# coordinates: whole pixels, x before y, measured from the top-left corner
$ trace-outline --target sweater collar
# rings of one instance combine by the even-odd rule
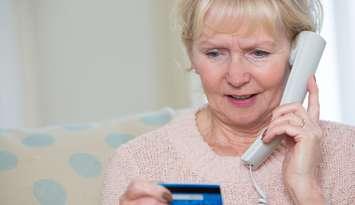
[[[170,125],[174,133],[168,134],[170,136],[178,136],[171,139],[171,142],[175,147],[179,154],[195,173],[201,176],[208,181],[212,180],[221,182],[230,179],[230,177],[237,178],[242,177],[242,181],[248,174],[248,168],[242,164],[239,156],[221,156],[214,152],[211,148],[204,140],[198,129],[196,121],[196,114],[204,107],[200,107],[186,112],[175,119]],[[274,162],[280,164],[282,164],[285,148],[283,147],[277,150],[265,161],[264,165],[256,172],[262,172]],[[226,173],[224,175],[220,173]]]

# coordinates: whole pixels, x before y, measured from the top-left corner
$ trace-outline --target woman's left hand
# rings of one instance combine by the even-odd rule
[[[286,142],[289,146],[283,165],[283,178],[290,194],[296,204],[323,204],[324,200],[320,188],[318,180],[318,167],[321,159],[320,140],[323,134],[319,124],[319,101],[318,88],[314,76],[308,81],[307,89],[309,93],[307,112],[300,103],[294,103],[282,105],[275,109],[273,113],[272,120],[267,130],[264,135],[263,140],[266,144],[277,137],[284,137]]]

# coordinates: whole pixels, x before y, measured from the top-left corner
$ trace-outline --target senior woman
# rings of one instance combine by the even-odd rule
[[[285,80],[290,67],[288,61],[294,38],[300,32],[304,30],[314,31],[318,29],[320,4],[318,1],[304,0],[179,0],[183,41],[190,59],[192,67],[200,77],[208,101],[207,105],[193,111],[186,113],[164,127],[139,137],[120,147],[113,156],[107,170],[103,194],[103,205],[168,204],[172,197],[171,193],[157,183],[215,183],[220,185],[224,204],[256,204],[258,196],[249,178],[248,168],[241,163],[240,156],[253,142],[261,130],[267,128],[263,138],[264,143],[268,143],[276,137],[283,137],[284,142],[254,173],[260,187],[267,193],[269,204],[355,204],[354,142],[355,128],[328,122],[319,121],[318,89],[314,76],[309,79],[307,87],[309,95],[308,106],[305,110],[299,102],[279,106]]]

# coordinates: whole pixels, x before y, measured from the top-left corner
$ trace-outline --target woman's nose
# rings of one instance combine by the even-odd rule
[[[226,74],[226,79],[228,83],[234,87],[240,87],[249,82],[251,78],[251,75],[249,71],[248,67],[245,63],[244,64],[242,59],[238,57],[234,58],[228,68],[228,70]]]

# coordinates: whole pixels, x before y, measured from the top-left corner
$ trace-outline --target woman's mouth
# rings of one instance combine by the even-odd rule
[[[227,95],[229,102],[231,102],[234,106],[243,108],[251,106],[255,103],[257,94],[250,94],[248,95]]]
[[[252,94],[250,95],[230,95],[231,97],[237,100],[245,100],[250,98],[256,94]]]

